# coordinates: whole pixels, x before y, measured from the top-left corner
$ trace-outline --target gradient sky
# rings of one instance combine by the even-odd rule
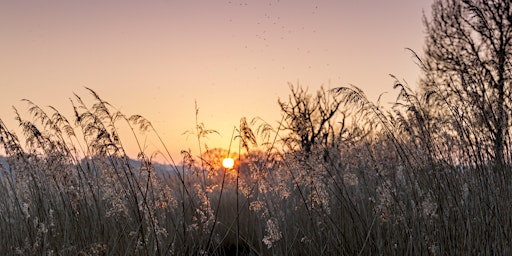
[[[0,117],[14,130],[13,112],[11,106],[15,105],[24,117],[28,117],[25,104],[19,100],[27,97],[41,106],[52,105],[66,113],[72,113],[69,99],[75,92],[91,103],[84,86],[92,88],[102,97],[126,114],[141,114],[153,122],[174,154],[188,147],[197,153],[197,142],[181,133],[194,127],[195,100],[200,108],[199,119],[209,128],[217,130],[221,135],[212,135],[206,142],[209,147],[227,147],[234,126],[238,124],[241,117],[260,117],[274,125],[281,118],[277,98],[287,98],[289,90],[288,82],[309,87],[312,92],[321,86],[334,87],[352,84],[359,86],[374,100],[381,92],[392,92],[393,79],[387,74],[393,74],[414,86],[420,73],[406,46],[421,53],[424,38],[422,20],[423,11],[428,14],[432,0],[383,0],[295,1],[291,0],[271,1],[134,1],[2,0],[0,4],[0,86],[1,90]]]

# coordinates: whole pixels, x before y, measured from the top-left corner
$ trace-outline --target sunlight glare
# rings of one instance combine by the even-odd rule
[[[228,157],[229,158],[224,158],[222,162],[223,167],[228,168],[226,169],[230,169],[233,168],[234,164],[234,160],[233,159]]]

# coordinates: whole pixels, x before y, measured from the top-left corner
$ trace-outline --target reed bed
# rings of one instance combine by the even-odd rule
[[[455,115],[435,115],[425,104],[424,98],[397,82],[395,87],[400,95],[394,107],[386,109],[367,100],[362,91],[355,87],[342,87],[327,91],[323,89],[312,95],[300,87],[291,87],[292,92],[288,101],[280,101],[284,119],[275,127],[257,119],[253,123],[242,118],[232,137],[233,145],[229,150],[207,149],[200,139],[212,132],[197,120],[195,134],[198,138],[199,152],[183,151],[178,165],[150,122],[139,115],[125,116],[89,88],[93,103],[89,105],[76,94],[72,102],[74,116],[69,119],[53,108],[46,110],[28,101],[29,121],[17,113],[16,118],[22,131],[23,142],[0,121],[0,140],[5,154],[0,167],[0,253],[8,255],[402,255],[511,254],[512,228],[512,189],[508,167],[496,171],[485,144],[472,143],[477,139],[484,141],[485,137]],[[122,145],[126,135],[139,142],[140,132],[152,134],[160,146],[160,154],[166,159],[166,163],[154,163],[152,153],[141,150],[136,158],[130,158]],[[233,155],[236,159],[235,167],[230,170],[220,167],[220,158]],[[127,125],[132,135],[119,132],[119,125]],[[335,110],[329,116],[322,110]]]

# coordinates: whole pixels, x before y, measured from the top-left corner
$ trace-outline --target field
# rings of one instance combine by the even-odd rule
[[[76,1],[10,1],[0,2],[2,109],[15,97],[40,97],[55,104],[70,86],[86,83],[116,97],[107,101],[90,88],[71,96],[68,112],[23,100],[23,109],[15,105],[13,117],[0,116],[0,255],[396,255],[512,255],[512,0],[406,0],[402,1],[258,1],[162,1],[148,2],[95,1],[81,4]],[[391,75],[392,93],[371,101],[359,87],[343,84],[359,76],[371,92],[387,90],[387,83],[381,84],[383,72],[414,73],[400,65],[400,55],[389,49],[402,47],[418,38],[411,30],[416,9],[431,1],[431,12],[423,12],[423,49],[419,52],[406,48],[420,73],[411,86],[405,80]],[[221,134],[231,145],[227,148],[209,148],[208,138],[219,135],[200,119],[205,113],[224,128],[234,126],[232,134]],[[329,88],[308,84],[289,84],[288,97],[276,99],[275,111],[266,100],[273,95],[283,95],[279,84],[289,79],[309,82],[329,80]],[[195,96],[210,103],[203,114],[196,105],[195,120],[186,125],[184,102]],[[159,130],[140,113],[122,113],[113,102],[123,102],[135,110],[168,120],[155,120],[166,130]],[[237,116],[231,125],[234,113],[277,114],[276,120]],[[174,132],[186,126],[194,128],[185,135],[194,138],[184,146]],[[233,165],[221,165],[225,159],[233,160]]]
[[[136,141],[142,132],[160,138],[149,121],[138,115],[126,116],[118,112],[90,89],[95,100],[90,107],[78,97],[73,101],[75,114],[72,122],[54,109],[45,110],[29,102],[30,122],[17,116],[26,143],[22,144],[16,135],[0,122],[0,138],[6,155],[1,164],[0,252],[10,255],[357,255],[413,255],[470,254],[477,251],[483,254],[510,253],[512,237],[511,184],[508,166],[497,169],[483,145],[472,143],[475,138],[470,128],[453,116],[447,120],[429,114],[416,96],[404,85],[396,83],[401,95],[393,111],[383,111],[381,107],[366,100],[363,92],[352,86],[328,91],[322,89],[313,94],[299,86],[292,86],[289,101],[279,101],[284,118],[276,128],[258,119],[248,123],[244,117],[234,132],[232,149],[202,149],[198,152],[183,151],[180,165],[176,164],[162,142],[160,153],[166,157],[168,163],[154,163],[150,152],[140,152],[137,159],[130,159],[125,152],[117,126],[122,122],[131,126]],[[199,142],[211,132],[198,122],[195,134]],[[236,159],[233,169],[222,168],[220,161],[228,155]]]

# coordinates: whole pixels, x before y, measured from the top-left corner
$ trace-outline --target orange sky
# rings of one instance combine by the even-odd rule
[[[43,106],[51,105],[71,114],[69,99],[74,92],[90,100],[83,86],[93,88],[104,98],[126,114],[140,114],[151,120],[163,136],[173,153],[177,155],[181,149],[191,149],[197,153],[197,142],[181,133],[194,127],[194,100],[199,104],[201,120],[209,128],[219,131],[221,136],[213,135],[206,141],[209,147],[228,147],[233,126],[238,124],[241,117],[252,118],[258,116],[275,125],[280,118],[277,97],[286,98],[289,91],[288,82],[299,83],[313,91],[322,85],[333,87],[354,84],[362,88],[373,100],[384,91],[392,91],[393,80],[387,74],[393,74],[415,85],[419,72],[410,53],[403,48],[409,47],[421,53],[423,41],[422,11],[429,13],[432,0],[296,1],[292,0],[270,1],[144,1],[2,0],[0,4],[0,85],[1,91],[0,116],[11,128],[15,128],[11,106],[15,106],[27,118],[26,105],[19,100],[26,97]]]

